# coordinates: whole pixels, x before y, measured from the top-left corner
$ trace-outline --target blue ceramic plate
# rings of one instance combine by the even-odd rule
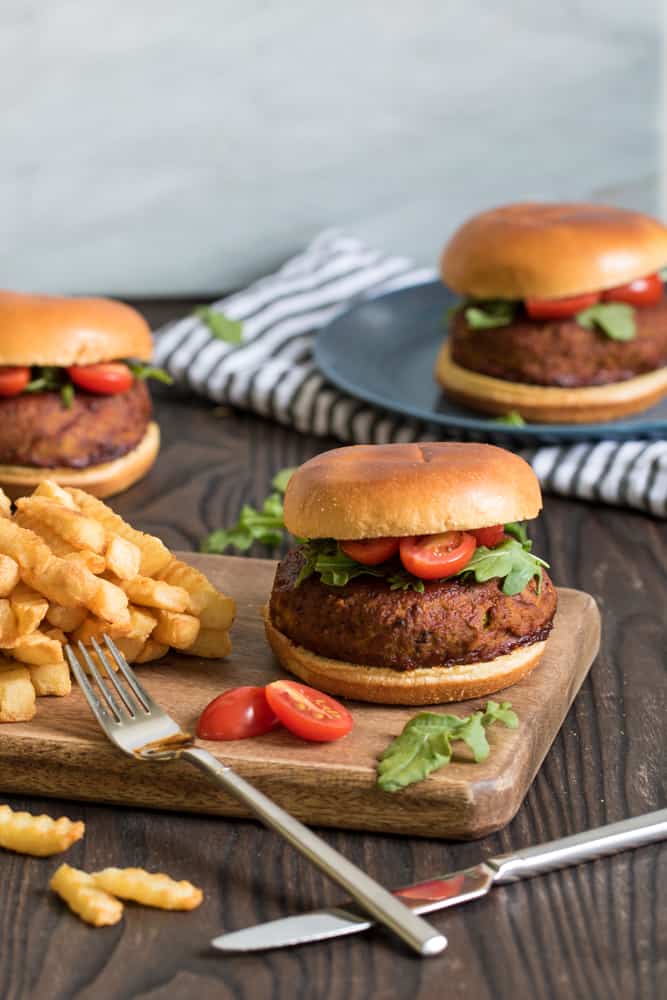
[[[510,438],[515,444],[556,443],[604,438],[620,440],[641,437],[667,437],[667,399],[642,413],[608,423],[556,425],[534,424],[518,427],[500,424],[449,401],[433,379],[434,362],[446,331],[442,321],[446,311],[457,300],[440,282],[431,282],[384,295],[356,304],[320,331],[315,344],[315,360],[322,373],[341,390],[368,402],[403,415],[462,432],[461,437]]]

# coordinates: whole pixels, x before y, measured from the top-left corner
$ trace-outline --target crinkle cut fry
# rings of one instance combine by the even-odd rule
[[[73,821],[66,817],[55,819],[46,815],[36,815],[26,812],[16,812],[7,805],[0,805],[0,846],[21,853],[37,856],[48,856],[65,851],[74,843],[83,837],[86,825],[81,821]]]

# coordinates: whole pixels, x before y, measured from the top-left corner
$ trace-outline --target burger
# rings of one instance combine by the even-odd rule
[[[0,485],[12,498],[31,491],[45,477],[64,485],[77,486],[103,498],[126,488],[145,474],[154,462],[159,449],[159,427],[151,419],[152,408],[146,377],[169,378],[148,365],[152,352],[152,338],[146,321],[131,307],[112,300],[39,296],[3,291],[0,296]]]
[[[557,597],[542,560],[533,554],[522,522],[536,517],[541,509],[540,486],[530,466],[520,457],[491,445],[464,443],[427,443],[345,447],[320,454],[296,470],[289,483],[284,500],[285,526],[303,541],[279,563],[265,617],[266,637],[282,666],[309,684],[333,694],[371,702],[412,705],[457,701],[489,694],[514,683],[535,668],[543,654],[556,609]]]
[[[434,374],[451,398],[481,412],[501,414],[514,410],[530,421],[578,423],[610,420],[648,408],[667,394],[667,304],[659,271],[667,262],[667,227],[648,216],[608,206],[580,203],[522,203],[496,208],[473,217],[454,233],[441,255],[441,279],[464,299],[449,317],[449,335],[438,356]]]

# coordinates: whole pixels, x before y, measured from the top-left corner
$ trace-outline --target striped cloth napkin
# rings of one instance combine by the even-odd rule
[[[345,442],[366,443],[445,439],[480,440],[480,434],[428,424],[380,410],[337,390],[314,366],[312,347],[316,332],[349,306],[350,301],[433,280],[433,269],[417,268],[407,257],[386,255],[339,231],[326,231],[275,273],[211,305],[230,320],[242,321],[242,342],[234,345],[214,336],[207,322],[193,314],[156,331],[155,363],[167,369],[177,382],[214,401],[249,410],[305,432],[336,437]],[[573,445],[518,449],[532,466],[546,492],[640,509],[658,516],[667,517],[667,440],[635,440],[626,441],[594,440]],[[483,437],[507,447],[516,443],[499,429]]]

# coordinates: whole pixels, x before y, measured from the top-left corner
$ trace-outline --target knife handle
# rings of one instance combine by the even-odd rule
[[[550,842],[487,860],[486,864],[495,872],[493,882],[497,884],[512,882],[610,855],[626,850],[667,839],[667,808]]]

